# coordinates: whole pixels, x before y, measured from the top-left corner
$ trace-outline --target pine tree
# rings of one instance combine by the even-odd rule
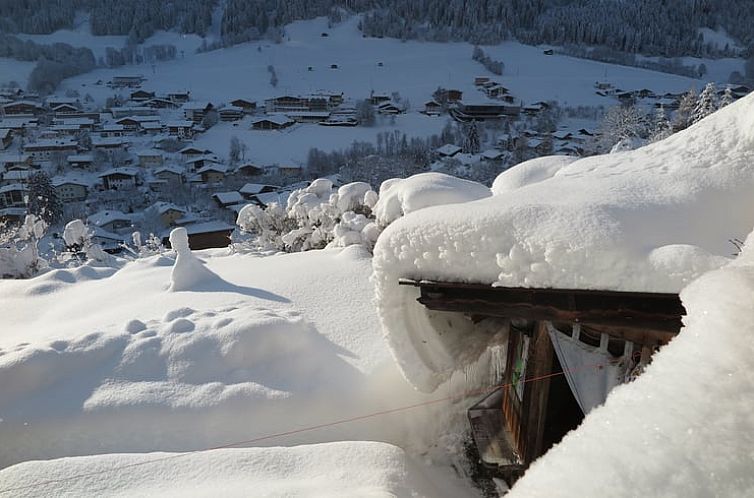
[[[736,100],[735,99],[732,93],[731,88],[730,86],[727,86],[721,99],[720,100],[718,108],[722,108],[734,102]]]
[[[465,153],[474,154],[479,153],[481,148],[479,132],[476,121],[472,121],[471,124],[466,127],[466,134],[463,146],[463,150]]]
[[[691,121],[692,124],[696,123],[713,113],[718,109],[717,89],[714,83],[711,82],[707,84],[697,100],[696,105],[692,114]]]
[[[673,134],[673,131],[671,123],[663,107],[661,106],[656,109],[654,122],[652,128],[652,133],[650,139],[653,142],[659,141],[664,139]]]
[[[53,224],[62,218],[63,207],[52,184],[49,176],[44,172],[40,171],[30,176],[28,186],[29,191],[28,206],[29,213],[37,216],[49,224]]]
[[[696,106],[697,98],[695,90],[692,87],[681,99],[674,118],[673,125],[674,130],[678,131],[686,128],[692,124],[692,117]]]

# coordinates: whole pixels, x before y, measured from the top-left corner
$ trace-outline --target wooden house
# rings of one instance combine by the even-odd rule
[[[142,75],[122,75],[120,76],[114,76],[110,82],[110,86],[117,88],[135,88],[141,86],[141,85],[145,79]]]
[[[149,209],[153,209],[158,215],[162,224],[167,227],[172,226],[187,213],[187,210],[169,202],[158,202],[149,207]]]
[[[219,207],[226,208],[230,206],[240,204],[244,202],[244,198],[240,192],[234,191],[228,192],[220,192],[213,194],[212,198],[216,202]]]
[[[169,165],[158,168],[154,171],[154,177],[157,179],[162,180],[170,184],[179,184],[183,183],[184,179],[184,170],[176,166]]]
[[[75,154],[78,150],[78,144],[75,140],[63,139],[58,140],[40,140],[36,142],[25,144],[23,148],[24,152],[30,155],[34,161],[48,161],[58,154],[66,155]]]
[[[37,102],[26,100],[18,101],[5,104],[2,107],[2,113],[7,116],[36,116],[44,113],[45,109]]]
[[[133,190],[138,184],[138,172],[136,169],[127,167],[121,167],[119,168],[112,168],[98,175],[102,181],[105,189],[110,190]]]
[[[257,102],[252,100],[240,98],[232,101],[229,103],[233,106],[242,109],[245,114],[252,114],[256,111],[257,107]]]
[[[17,183],[1,186],[0,187],[0,208],[17,208],[26,207],[28,195],[28,189],[25,184]]]
[[[387,115],[392,115],[401,114],[405,110],[395,104],[391,101],[386,101],[388,102],[383,102],[377,106],[377,113]]]
[[[252,163],[242,163],[236,167],[235,174],[241,176],[256,176],[260,175],[264,173],[264,169],[261,167]]]
[[[89,183],[83,180],[64,178],[59,178],[57,179],[53,179],[52,184],[59,199],[63,202],[80,202],[87,199],[89,187]]]
[[[214,184],[222,182],[226,176],[227,166],[223,164],[215,163],[209,163],[195,171],[200,177],[202,182],[206,184]]]
[[[275,115],[254,119],[251,124],[251,128],[255,130],[280,130],[291,126],[296,122],[286,116]]]
[[[94,163],[94,157],[90,154],[75,154],[67,156],[66,160],[68,164],[71,168],[87,170],[92,170]]]
[[[176,103],[182,104],[188,102],[190,99],[190,91],[180,90],[178,91],[172,91],[167,94],[167,99],[172,101]]]
[[[151,92],[144,90],[140,89],[130,93],[130,100],[134,102],[146,102],[155,97],[155,92]]]
[[[251,183],[246,183],[238,192],[246,199],[250,199],[254,196],[265,193],[269,193],[279,191],[280,187],[272,185],[261,184]]]
[[[124,117],[135,116],[157,116],[157,112],[154,108],[146,106],[135,106],[133,107],[113,107],[109,110],[114,119],[119,119]]]
[[[442,106],[434,100],[426,101],[423,113],[429,116],[437,116],[441,114],[442,110]]]
[[[137,157],[139,162],[139,166],[146,168],[150,168],[162,166],[164,161],[164,157],[163,152],[158,150],[152,149],[148,149],[137,152]]]
[[[219,119],[224,122],[237,121],[243,118],[245,114],[243,108],[232,106],[222,108],[218,111]]]
[[[228,246],[231,241],[231,235],[235,227],[219,221],[207,221],[182,225],[187,229],[189,246],[193,250],[199,250],[213,248],[223,248]],[[170,247],[169,236],[169,231],[163,234],[163,243],[166,247]]]
[[[482,86],[486,83],[490,81],[490,77],[484,76],[478,76],[474,78],[474,85],[477,86]]]
[[[94,226],[110,232],[119,232],[130,229],[132,225],[132,218],[118,210],[101,210],[87,217],[87,223]]]
[[[666,344],[680,331],[685,311],[677,294],[559,289],[494,287],[490,285],[422,280],[402,280],[400,284],[418,287],[418,302],[428,310],[445,315],[465,316],[475,325],[487,320],[487,326],[507,334],[505,370],[497,388],[491,390],[469,409],[468,414],[473,436],[483,462],[511,484],[520,476],[529,465],[580,423],[586,413],[604,400],[610,389],[639,375],[656,349]]]
[[[195,158],[201,156],[208,155],[212,155],[212,150],[204,149],[193,146],[187,146],[180,150],[179,153],[184,161]]]
[[[452,117],[458,121],[465,122],[474,121],[497,120],[505,118],[507,116],[517,116],[520,112],[520,106],[513,106],[500,102],[487,101],[485,102],[459,102],[456,108],[450,110]]]
[[[128,141],[121,137],[93,137],[91,138],[93,150],[101,152],[112,158],[115,155],[126,151],[129,145]]]
[[[57,116],[76,115],[80,113],[80,109],[76,105],[65,103],[56,106],[51,109],[53,113]]]
[[[458,154],[462,151],[462,148],[453,144],[446,144],[435,150],[439,157],[445,158],[451,158]]]
[[[177,121],[172,121],[167,123],[165,127],[169,135],[176,137],[180,139],[189,139],[193,137],[194,133],[194,122],[189,120],[181,120]]]

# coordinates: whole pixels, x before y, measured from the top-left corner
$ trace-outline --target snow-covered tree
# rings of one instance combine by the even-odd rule
[[[462,149],[465,153],[474,154],[479,153],[481,148],[480,140],[479,131],[476,121],[473,121],[465,127],[465,135]]]
[[[727,86],[724,91],[719,103],[719,108],[722,108],[730,104],[732,104],[735,100],[730,86]]]
[[[716,85],[713,82],[709,82],[705,87],[698,97],[691,119],[692,124],[696,123],[713,113],[719,108]]]
[[[40,256],[38,245],[48,226],[46,222],[33,214],[28,214],[21,225],[0,227],[0,278],[29,278],[37,274],[48,266],[48,262]]]
[[[656,109],[650,137],[650,141],[654,142],[662,140],[673,134],[673,130],[672,125],[663,107],[661,106]]]
[[[674,130],[678,131],[686,128],[693,123],[692,119],[697,102],[697,96],[695,90],[692,88],[682,96],[679,102],[679,106],[675,114],[673,121],[673,126]]]
[[[601,125],[601,146],[603,150],[610,150],[617,144],[621,142],[625,144],[632,142],[645,137],[646,133],[646,128],[645,117],[639,112],[635,106],[618,106],[610,109],[606,114]]]
[[[44,171],[39,171],[29,177],[28,188],[28,209],[29,213],[37,216],[49,224],[59,221],[62,215],[63,207],[52,184],[49,176]]]

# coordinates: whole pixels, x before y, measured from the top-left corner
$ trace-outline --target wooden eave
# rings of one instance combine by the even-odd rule
[[[461,312],[471,315],[490,316],[540,321],[583,323],[603,328],[615,335],[631,339],[648,332],[666,342],[679,332],[682,326],[682,317],[686,312],[677,294],[669,293],[627,292],[599,290],[505,287],[495,287],[484,284],[401,279],[398,284],[414,286],[420,288],[420,297],[416,300],[431,310]]]

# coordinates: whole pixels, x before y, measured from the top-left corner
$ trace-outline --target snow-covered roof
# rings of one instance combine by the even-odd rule
[[[199,169],[197,172],[199,174],[207,172],[213,172],[226,173],[227,169],[226,165],[214,162],[206,165]]]
[[[440,154],[446,156],[452,156],[462,151],[461,147],[457,146],[453,144],[446,144],[435,150]]]
[[[134,176],[132,177],[138,176],[139,172],[136,168],[126,167],[117,167],[106,170],[98,175],[100,177],[104,177],[119,174],[129,176]]]
[[[237,191],[232,191],[228,192],[218,192],[213,195],[221,204],[226,205],[238,203],[242,203],[244,200],[243,196]]]
[[[271,122],[280,125],[288,124],[293,122],[293,120],[286,116],[282,115],[268,115],[268,116],[257,118],[252,121],[252,125],[264,122]]]
[[[164,157],[164,152],[156,149],[143,149],[145,150],[141,150],[136,153],[137,157]]]
[[[182,174],[186,171],[184,169],[178,166],[174,165],[167,165],[158,168],[154,170],[155,175],[156,174],[166,172],[168,172],[176,174]]]
[[[149,209],[155,209],[159,214],[163,214],[169,211],[178,211],[182,213],[186,213],[188,211],[184,208],[180,207],[172,203],[159,201],[151,205]]]
[[[74,185],[83,186],[88,188],[91,187],[92,183],[91,181],[81,177],[75,176],[57,176],[52,179],[52,186],[57,187],[64,185]]]
[[[483,158],[491,160],[495,160],[501,158],[503,154],[503,152],[499,150],[495,149],[489,149],[482,152],[481,155]]]
[[[192,223],[183,225],[189,235],[205,233],[209,233],[229,231],[233,231],[235,227],[224,222],[218,221],[206,221],[208,222],[196,223]]]
[[[195,124],[191,121],[187,120],[176,120],[166,123],[166,127],[171,128],[190,128]]]
[[[579,159],[559,155],[522,163],[502,173],[492,185],[493,197],[457,206],[440,206],[419,210],[389,225],[376,244],[374,261],[377,302],[388,337],[405,374],[417,385],[427,389],[443,380],[443,358],[417,346],[417,322],[407,323],[406,314],[419,312],[410,291],[397,287],[399,277],[514,287],[581,289],[676,293],[695,277],[728,261],[733,250],[728,240],[745,237],[754,225],[754,151],[754,95],[727,106],[693,126],[662,141],[631,151]]]
[[[131,218],[122,212],[117,210],[102,210],[87,217],[87,222],[96,226],[101,226],[116,221],[131,222]]]
[[[14,191],[24,191],[28,190],[26,186],[24,184],[18,183],[13,183],[0,187],[0,193],[2,193]]]
[[[253,183],[246,183],[239,191],[240,193],[250,195],[254,195],[262,192],[265,188],[275,190],[279,189],[279,187],[270,185]]]

